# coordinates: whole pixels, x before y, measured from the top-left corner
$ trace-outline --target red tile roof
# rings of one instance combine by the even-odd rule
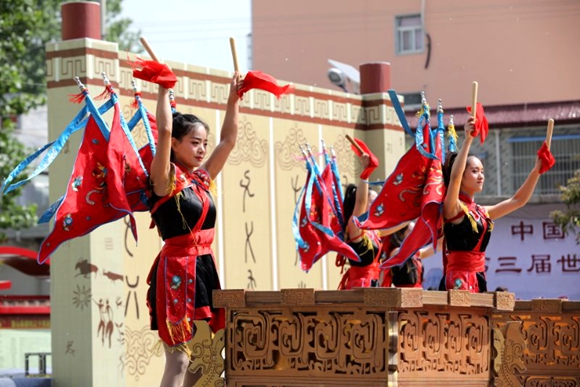
[[[580,123],[580,100],[575,101],[564,101],[541,103],[491,106],[484,106],[486,116],[488,120],[490,128],[523,127],[527,127],[547,125],[547,121],[551,118],[555,120],[555,125],[562,124],[576,124]],[[461,129],[467,120],[468,114],[465,108],[444,108],[445,114],[444,121],[447,125],[450,115],[454,115],[454,121],[456,128]],[[416,126],[418,120],[414,112],[406,112],[406,116],[409,123],[412,128]],[[436,111],[432,109],[431,114],[432,118],[436,116]]]

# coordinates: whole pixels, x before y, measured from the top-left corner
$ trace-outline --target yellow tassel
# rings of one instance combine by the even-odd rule
[[[185,316],[180,322],[176,324],[171,322],[167,318],[166,323],[170,337],[173,342],[177,341],[181,341],[185,340],[186,335],[191,332],[191,326],[189,322]]]
[[[160,339],[159,339],[150,350],[153,354],[157,356],[161,356],[161,347],[163,343],[164,342]]]
[[[176,189],[176,178],[175,167],[173,163],[171,163],[170,166],[169,178],[167,183],[166,192],[170,194],[171,193]]]
[[[473,232],[476,233],[478,233],[478,229],[477,224],[473,216],[469,211],[468,207],[462,202],[460,202],[460,205],[463,211],[468,218],[471,224]]]
[[[210,181],[209,188],[208,188],[210,192],[214,198],[217,198],[217,185],[216,185],[214,180],[212,179],[210,179]]]
[[[484,208],[484,209],[486,216],[489,220],[488,228],[489,232],[492,232],[494,227],[494,224],[492,220],[491,220],[488,212],[487,209]]]
[[[191,234],[192,230],[190,228],[184,215],[182,212],[180,205],[181,199],[183,197],[183,193],[182,192],[178,192],[174,197],[176,204],[177,211],[178,211],[181,217],[182,223],[182,228],[185,229],[187,228],[190,232]]]
[[[452,137],[455,141],[456,143],[458,139],[454,124],[450,123],[448,127],[448,136]]]
[[[359,254],[360,255],[367,253],[368,251],[372,251],[373,247],[372,241],[370,237],[367,235],[366,230],[361,230],[363,231],[362,236],[362,241],[361,241],[363,245],[366,249]],[[348,234],[347,236],[346,234],[347,238],[346,240],[348,240]]]

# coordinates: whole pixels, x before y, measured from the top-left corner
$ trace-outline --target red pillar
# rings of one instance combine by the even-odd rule
[[[390,88],[391,83],[390,80],[390,63],[386,62],[372,62],[370,63],[365,63],[360,65],[360,94],[381,93],[387,92]]]
[[[71,2],[61,4],[62,26],[61,36],[63,41],[68,40],[83,38],[101,39],[101,27],[100,4],[96,2]]]

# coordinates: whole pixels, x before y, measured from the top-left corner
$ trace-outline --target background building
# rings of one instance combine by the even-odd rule
[[[559,199],[559,186],[565,183],[580,166],[580,76],[580,52],[575,48],[580,37],[580,2],[572,0],[551,1],[539,0],[485,0],[474,2],[455,0],[419,0],[399,1],[369,0],[361,2],[320,0],[314,1],[273,2],[265,0],[252,0],[252,54],[253,68],[274,74],[279,78],[320,87],[332,87],[328,74],[335,61],[352,66],[355,73],[344,86],[351,93],[356,93],[356,69],[362,64],[372,62],[390,62],[391,87],[405,97],[405,111],[411,127],[416,126],[422,90],[434,110],[440,98],[446,113],[445,124],[453,114],[460,139],[467,115],[465,107],[471,104],[471,87],[473,80],[479,83],[478,100],[484,105],[491,132],[483,145],[475,141],[471,151],[484,161],[486,182],[478,202],[489,205],[512,195],[522,183],[535,163],[536,153],[545,139],[547,119],[553,118],[556,123],[551,149],[557,164],[541,178],[530,204],[496,223],[496,231],[488,250],[488,276],[492,289],[499,285],[506,286],[520,298],[539,297],[576,296],[569,280],[580,276],[580,248],[556,230],[549,217],[549,212],[563,207]],[[434,270],[434,279],[425,286],[435,286],[442,261],[438,257],[425,261],[428,270]],[[407,148],[414,140],[407,137]]]

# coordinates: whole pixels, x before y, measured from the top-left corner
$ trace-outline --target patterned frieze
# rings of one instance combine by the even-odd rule
[[[278,98],[262,90],[252,90],[246,93],[240,104],[241,110],[257,115],[265,115],[291,119],[295,121],[310,121],[334,126],[353,127],[360,129],[382,129],[401,130],[400,124],[387,94],[381,93],[364,96],[350,94],[302,85],[295,85],[295,92]],[[144,100],[156,100],[157,85],[132,78],[132,72],[136,64],[137,55],[116,51],[116,44],[86,39],[92,43],[88,46],[81,46],[77,40],[49,45],[47,55],[47,76],[49,87],[54,88],[74,85],[73,78],[77,76],[87,85],[102,85],[101,72],[105,73],[121,95],[128,96],[133,94],[132,82],[134,80]],[[227,99],[231,72],[188,65],[177,62],[166,62],[173,69],[178,79],[174,92],[178,106],[189,105],[224,109]]]

